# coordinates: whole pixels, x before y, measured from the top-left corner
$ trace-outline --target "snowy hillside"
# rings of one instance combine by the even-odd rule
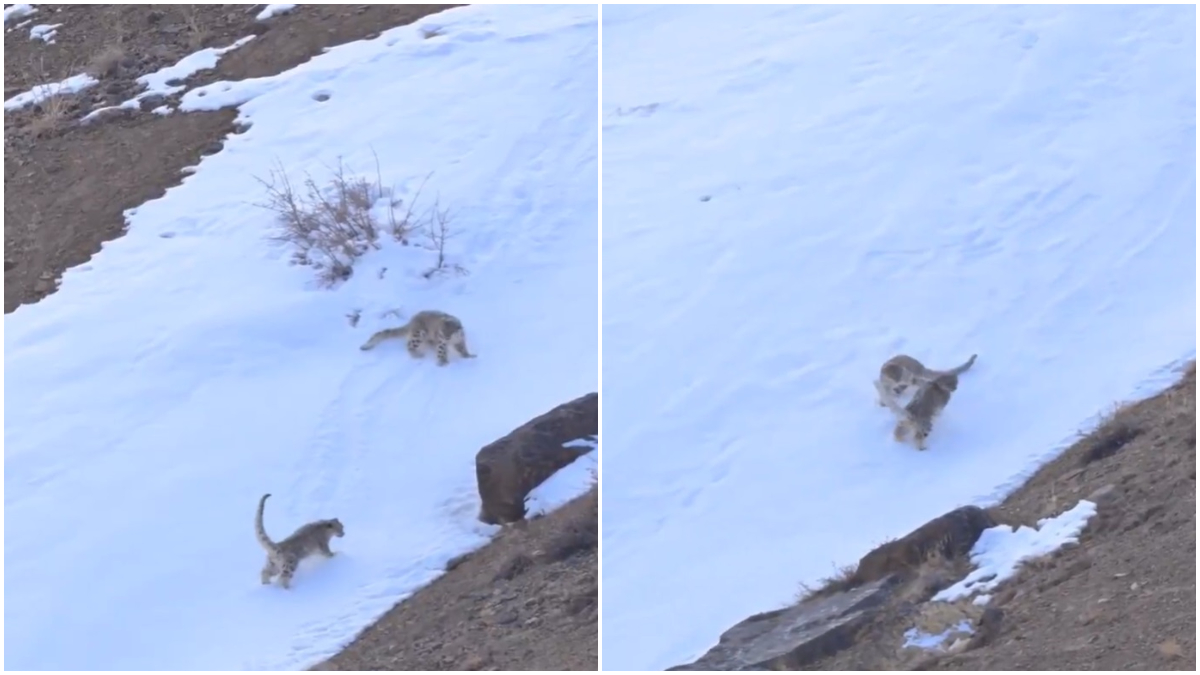
[[[60,291],[5,318],[5,666],[10,669],[299,669],[333,653],[382,612],[440,574],[447,560],[486,542],[493,529],[477,523],[474,453],[547,409],[598,388],[597,323],[597,9],[593,6],[474,6],[447,11],[365,41],[343,45],[282,75],[239,83],[218,83],[185,95],[184,110],[236,103],[249,131],[232,137],[177,188],[129,213],[129,234],[108,244],[89,264],[66,272]],[[388,238],[356,263],[354,277],[330,291],[317,288],[312,268],[288,265],[289,250],[265,240],[274,223],[260,183],[280,164],[298,185],[306,172],[322,182],[340,158],[348,170],[395,186],[395,196],[411,202],[428,174],[418,210],[438,201],[453,214],[446,262],[469,271],[423,276],[437,258],[415,238],[406,248]],[[254,507],[267,491],[266,529],[277,541],[310,519],[337,517],[346,525],[333,559],[306,562],[289,591],[258,583],[264,555],[253,537]],[[475,359],[413,360],[398,341],[359,351],[370,333],[402,322],[421,309],[440,309],[461,317]],[[536,508],[550,509],[586,489],[590,457],[557,475]]]
[[[798,588],[855,561],[871,547],[962,504],[995,502],[1112,402],[1155,390],[1176,377],[1167,366],[1195,352],[1195,8],[1182,6],[1028,7],[612,7],[603,13],[604,395],[603,597],[605,669],[662,669],[696,658],[736,621],[791,602]],[[883,361],[899,352],[944,369],[979,354],[922,454],[892,441],[890,413],[875,404],[872,381]]]

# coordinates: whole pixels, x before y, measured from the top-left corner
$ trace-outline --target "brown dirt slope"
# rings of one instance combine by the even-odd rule
[[[970,603],[926,603],[931,594],[966,573],[965,560],[933,560],[920,567],[907,597],[901,597],[860,630],[847,647],[804,668],[824,670],[1195,670],[1196,629],[1196,376],[1193,362],[1175,385],[1152,398],[1117,407],[1095,431],[1083,437],[989,513],[998,523],[1034,525],[1039,519],[1057,515],[1086,498],[1098,503],[1098,511],[1076,544],[1025,564],[1014,578],[1000,585],[985,610]],[[949,626],[964,618],[976,626],[976,634],[959,653],[932,655],[928,652],[901,648],[904,631],[911,627]]]
[[[104,244],[124,233],[123,211],[157,197],[180,181],[182,169],[221,149],[223,139],[233,131],[233,110],[162,117],[147,111],[162,101],[147,101],[141,111],[123,111],[86,126],[76,123],[86,112],[125,101],[137,93],[136,78],[170,64],[201,47],[225,46],[251,33],[258,37],[221,60],[216,70],[193,75],[188,85],[279,73],[318,54],[322,48],[370,36],[452,5],[305,5],[261,24],[253,18],[263,5],[42,5],[26,27],[6,26],[4,52],[5,99],[36,85],[87,71],[101,79],[99,85],[53,102],[5,114],[4,178],[5,313],[53,293],[64,270],[87,262]],[[389,613],[330,664],[366,668],[456,667],[594,671],[597,661],[595,498],[585,497],[522,529],[509,531]],[[54,45],[29,38],[29,24],[61,23]]]

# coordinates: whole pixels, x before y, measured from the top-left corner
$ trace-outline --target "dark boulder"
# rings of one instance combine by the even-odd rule
[[[593,450],[595,444],[589,441],[598,437],[598,394],[591,393],[559,406],[528,422],[502,438],[482,448],[476,455],[477,484],[481,500],[479,520],[488,524],[504,524],[524,520],[526,513],[525,501],[529,493],[560,469]]]

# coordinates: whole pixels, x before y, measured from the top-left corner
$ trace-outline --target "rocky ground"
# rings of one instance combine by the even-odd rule
[[[86,125],[78,122],[85,113],[124,102],[139,91],[135,79],[205,47],[224,47],[249,34],[258,37],[221,59],[216,69],[198,73],[185,82],[190,85],[276,74],[307,60],[327,47],[367,37],[453,5],[301,5],[291,12],[260,22],[254,18],[264,5],[34,5],[40,8],[23,27],[19,18],[5,26],[4,67],[5,100],[38,84],[86,72],[101,80],[95,87],[5,115],[4,288],[6,313],[53,293],[64,270],[88,261],[103,243],[124,234],[123,211],[159,196],[182,179],[181,170],[222,148],[223,139],[234,130],[232,110],[159,116],[148,111],[164,99],[144,101],[141,110],[118,110]],[[596,499],[594,492],[551,514],[508,531],[388,613],[321,669],[438,669],[595,670],[598,658]],[[60,24],[52,44],[29,38],[31,25]]]
[[[1082,498],[1093,497],[1100,509],[1077,545],[1026,566],[1016,579],[1002,587],[990,603],[1004,613],[992,636],[982,647],[931,664],[938,670],[1196,670],[1196,375],[1194,362],[1179,383],[1158,396],[1118,409],[1106,423],[1041,470],[993,512],[999,522],[1030,524],[1068,509]]]
[[[1193,362],[1173,387],[1149,399],[1117,407],[1095,431],[1083,437],[994,509],[963,508],[944,515],[902,538],[871,551],[853,568],[815,589],[803,589],[796,605],[752,617],[725,632],[719,645],[695,663],[678,669],[924,670],[1196,670],[1196,376]],[[985,608],[966,600],[953,603],[929,602],[934,593],[962,578],[971,568],[966,554],[983,529],[995,523],[1033,526],[1076,505],[1083,498],[1099,506],[1077,543],[1026,563],[1012,579],[1001,584]],[[936,634],[965,620],[974,629],[954,648],[939,652],[904,647],[904,632],[913,627]]]

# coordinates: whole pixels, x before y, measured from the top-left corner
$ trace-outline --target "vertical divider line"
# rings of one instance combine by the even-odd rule
[[[604,399],[603,378],[603,155],[603,5],[597,3],[597,65],[598,69],[597,142],[597,182],[598,198],[597,202],[598,324],[597,346],[598,350],[598,426],[599,430],[597,460],[597,523],[598,533],[597,592],[598,596],[597,611],[597,658],[597,670],[603,670],[603,494],[603,417]]]

